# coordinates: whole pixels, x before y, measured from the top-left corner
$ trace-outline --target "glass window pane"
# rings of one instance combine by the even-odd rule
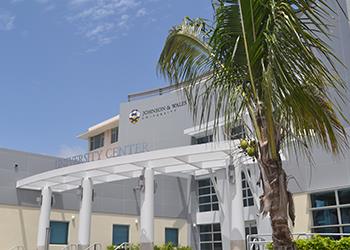
[[[222,244],[220,243],[214,243],[214,250],[222,250]]]
[[[337,210],[335,209],[325,209],[327,210],[323,210],[313,211],[313,218],[314,226],[329,225],[333,225],[338,224]]]
[[[166,228],[165,231],[165,244],[170,243],[174,246],[178,246],[178,229],[176,228]]]
[[[213,205],[212,203],[212,211],[218,211],[219,210],[219,206],[218,203],[214,203]]]
[[[205,232],[211,232],[212,231],[211,226],[210,224],[205,224],[207,225],[201,225],[199,226],[200,230],[200,233]]]
[[[350,204],[350,189],[342,189],[344,190],[340,190],[338,191],[339,201],[340,204]]]
[[[212,195],[212,202],[217,202],[218,200],[217,196],[216,195]]]
[[[210,243],[202,243],[200,244],[201,250],[214,250],[212,248],[212,244]]]
[[[210,196],[202,196],[204,197],[199,197],[199,204],[208,203],[212,202],[210,200]]]
[[[207,205],[201,205],[199,206],[199,210],[200,212],[204,212],[211,211],[211,205],[209,204]]]
[[[214,232],[218,232],[221,231],[220,224],[221,223],[215,223],[217,224],[213,224],[213,230]]]
[[[221,241],[221,233],[215,233],[214,236],[214,241]]]
[[[312,207],[320,207],[336,205],[335,194],[332,190],[331,192],[325,192],[321,193],[311,194],[311,199]]]
[[[50,224],[50,244],[67,244],[68,238],[68,232],[69,222],[65,222],[51,221]]]
[[[247,200],[245,198],[243,201],[243,206],[246,207],[248,206]]]
[[[112,239],[112,243],[117,246],[125,242],[129,242],[129,225],[113,225],[113,232]]]
[[[343,227],[343,233],[350,233],[350,226],[345,226],[347,227]]]
[[[350,224],[350,207],[346,207],[348,208],[341,208],[341,216],[342,224]]]
[[[200,237],[200,241],[203,242],[208,241],[212,241],[212,234],[211,233],[203,234],[201,232]]]
[[[257,227],[256,226],[252,226],[251,229],[251,234],[258,234]]]
[[[210,179],[205,179],[201,180],[198,180],[198,187],[209,186],[210,186]]]
[[[249,198],[248,201],[248,206],[254,206],[254,199],[253,198]]]
[[[199,191],[199,195],[210,194],[210,188],[209,187],[207,188],[200,188]]]

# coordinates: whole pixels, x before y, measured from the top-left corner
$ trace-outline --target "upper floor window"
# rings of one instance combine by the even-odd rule
[[[230,139],[233,140],[245,138],[246,135],[245,130],[243,125],[238,125],[240,126],[233,127],[230,132]]]
[[[312,231],[315,233],[350,233],[350,188],[332,191],[316,193],[310,195],[312,209],[311,207],[313,222]],[[339,237],[333,236],[334,239]]]
[[[205,135],[207,136],[197,137],[192,137],[192,141],[191,143],[192,145],[201,144],[208,143],[213,141],[213,135]]]
[[[218,199],[212,182],[210,178],[206,178],[208,179],[202,179],[197,181],[198,189],[199,208],[199,212],[201,212],[214,211],[219,210]]]
[[[111,130],[111,143],[114,143],[118,141],[118,136],[119,128],[117,127],[113,128]]]
[[[242,183],[243,201],[243,205],[244,207],[253,206],[254,204],[254,199],[250,188],[248,182],[247,178],[244,172],[241,173],[242,179]]]
[[[90,138],[90,151],[97,149],[104,146],[104,133],[102,133],[95,136],[91,137]]]

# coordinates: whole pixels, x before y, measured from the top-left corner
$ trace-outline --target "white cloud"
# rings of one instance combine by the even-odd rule
[[[148,14],[145,8],[143,8],[139,9],[136,13],[136,16],[139,17],[140,17],[144,16]]]
[[[1,10],[0,8],[0,31],[9,31],[13,29],[14,28],[15,16],[8,12],[9,11]]]
[[[74,156],[86,153],[86,149],[83,148],[79,146],[75,146],[61,145],[58,153],[58,157],[64,158],[68,158]]]
[[[67,18],[68,21],[75,24],[78,28],[80,33],[88,39],[96,42],[99,47],[110,43],[122,34],[121,30],[127,30],[130,26],[131,15],[136,15],[137,8],[141,11],[140,5],[142,3],[137,0],[94,0],[96,1],[88,0],[69,0],[70,14]],[[143,15],[142,10],[139,15]]]

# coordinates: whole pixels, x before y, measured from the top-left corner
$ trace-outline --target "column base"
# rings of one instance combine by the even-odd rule
[[[231,240],[231,250],[244,250],[246,249],[245,242],[246,244],[245,240]]]
[[[78,248],[78,250],[84,250],[90,246],[88,245],[80,245],[79,243]]]
[[[152,243],[140,243],[140,250],[153,250],[154,248],[154,244]]]

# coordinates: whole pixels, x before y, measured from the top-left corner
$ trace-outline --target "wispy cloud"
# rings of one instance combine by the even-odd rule
[[[15,15],[13,15],[9,12],[5,10],[1,10],[0,8],[0,31],[9,31],[11,30],[15,27],[14,22],[15,24]]]
[[[79,33],[88,39],[97,43],[98,46],[102,46],[110,43],[121,34],[125,34],[126,30],[130,27],[131,16],[137,16],[137,9],[140,9],[141,2],[137,0],[73,0],[69,0],[70,14],[67,18],[67,20],[76,25],[79,29]]]
[[[141,17],[147,15],[148,13],[145,8],[143,8],[139,9],[136,13],[136,16],[139,17]]]

